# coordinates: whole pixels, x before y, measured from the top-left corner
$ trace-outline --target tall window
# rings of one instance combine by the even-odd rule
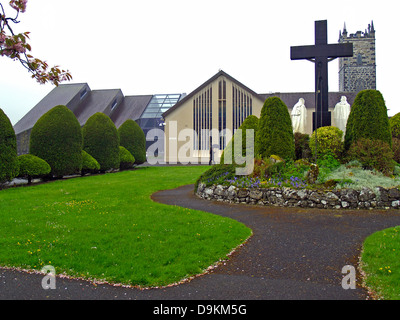
[[[224,80],[220,80],[219,83],[218,104],[219,104],[218,108],[219,114],[219,128],[218,126],[220,138],[219,140],[220,150],[224,149],[226,145],[226,92],[226,81]]]
[[[193,99],[193,127],[195,132],[194,143],[194,150],[210,150],[210,138],[209,138],[212,127],[212,88],[210,87],[205,90]]]
[[[232,107],[233,130],[234,132],[241,126],[243,122],[248,116],[253,114],[252,97],[244,91],[233,84],[232,89],[232,97],[233,109]]]

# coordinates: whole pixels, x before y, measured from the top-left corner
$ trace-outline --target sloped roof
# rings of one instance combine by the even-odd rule
[[[237,80],[225,72],[221,70],[215,75],[200,86],[185,97],[163,114],[164,119],[168,114],[169,114],[178,108],[187,101],[189,100],[199,92],[201,91],[220,77],[223,76],[225,77],[253,95],[254,97],[264,101],[263,97],[258,94]]]
[[[307,109],[315,109],[315,92],[300,92],[296,93],[280,93],[260,94],[260,96],[265,100],[270,97],[278,97],[285,103],[288,108],[293,108],[296,103],[297,103],[301,97],[305,100],[305,105]],[[329,99],[328,104],[329,108],[334,108],[337,103],[340,102],[342,96],[346,96],[349,104],[352,105],[357,94],[358,93],[346,92],[329,92],[328,99]]]
[[[71,104],[74,99],[85,87],[90,90],[89,86],[85,83],[80,83],[76,84],[63,84],[56,87],[48,94],[33,108],[14,125],[14,129],[16,134],[18,134],[24,131],[31,129],[40,117],[48,111],[54,107],[58,105],[64,105],[70,108],[72,108]]]
[[[113,121],[117,128],[123,124],[126,120],[131,119],[135,121],[139,119],[146,107],[154,95],[139,95],[137,96],[126,96],[121,104],[115,111],[111,116],[112,121]]]
[[[117,99],[119,104],[123,99],[123,95],[121,89],[111,89],[107,90],[95,90],[88,92],[88,96],[84,100],[79,106],[75,113],[75,115],[82,127],[90,117],[94,114],[98,112],[104,113],[109,116],[111,112],[111,106],[114,100]]]

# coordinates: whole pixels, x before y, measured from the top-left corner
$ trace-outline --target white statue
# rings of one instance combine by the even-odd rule
[[[299,132],[305,134],[306,132],[307,114],[307,110],[305,104],[305,100],[301,97],[298,102],[293,108],[291,115],[292,120],[293,130],[294,133]]]
[[[350,105],[347,101],[347,100],[346,96],[341,96],[341,101],[337,104],[336,105],[334,109],[333,114],[335,125],[338,128],[343,131],[345,135],[347,122],[350,112]]]

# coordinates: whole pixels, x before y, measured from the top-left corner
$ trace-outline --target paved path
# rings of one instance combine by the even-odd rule
[[[142,290],[104,285],[94,285],[89,282],[57,278],[55,290],[42,290],[41,283],[43,276],[8,270],[0,270],[0,299],[98,299],[185,300],[217,299],[221,300],[296,299],[318,300],[327,299],[368,299],[367,292],[359,286],[354,290],[344,290],[341,286],[342,276],[341,271],[344,265],[357,266],[360,249],[365,238],[376,231],[390,227],[400,225],[400,211],[343,211],[291,209],[284,208],[235,205],[207,201],[199,199],[193,195],[193,186],[185,186],[178,189],[160,192],[152,196],[158,202],[206,211],[235,219],[245,224],[252,229],[254,234],[246,244],[236,252],[226,264],[219,267],[209,274],[196,278],[188,283],[168,288],[158,289]],[[357,284],[361,282],[358,277]]]

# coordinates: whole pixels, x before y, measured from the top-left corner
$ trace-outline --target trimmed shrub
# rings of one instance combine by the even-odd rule
[[[139,165],[146,161],[146,140],[144,132],[136,122],[130,119],[128,119],[119,127],[118,131],[120,138],[120,145],[126,148],[131,154],[135,159],[135,164]]]
[[[305,159],[311,159],[312,154],[309,143],[310,141],[310,136],[307,134],[303,134],[299,132],[295,132],[297,133],[294,133],[295,147],[295,158],[296,160]]]
[[[135,159],[133,155],[124,147],[121,146],[119,147],[120,151],[120,170],[130,169],[133,168],[133,167],[135,163]]]
[[[119,137],[117,129],[111,119],[103,113],[98,112],[91,116],[87,121],[82,130],[83,136],[83,149],[99,162],[100,166],[100,170],[102,172],[113,169],[118,169],[120,164],[119,155]]]
[[[93,174],[93,173],[97,173],[100,169],[100,166],[96,159],[94,158],[84,150],[82,150],[82,167],[81,174],[82,176],[88,173]]]
[[[391,127],[392,138],[396,138],[400,139],[400,113],[397,113],[397,114],[390,118],[389,121],[390,129]]]
[[[61,177],[67,175],[80,173],[82,165],[82,133],[80,124],[72,111],[65,106],[60,105],[53,108],[42,116],[36,123],[32,129],[30,137],[30,154],[34,155],[46,161],[51,166],[51,174],[56,177]]]
[[[51,172],[51,168],[49,164],[44,160],[38,157],[31,154],[25,154],[18,157],[18,160],[20,168],[18,177],[24,178],[28,178],[28,184],[31,184],[32,178],[41,178],[47,175]]]
[[[378,90],[363,90],[357,94],[349,116],[346,128],[345,143],[345,149],[348,150],[352,144],[362,138],[373,140],[380,140],[385,142],[392,146],[392,135],[387,114],[387,110],[383,96]]]
[[[392,141],[392,150],[394,154],[393,159],[398,163],[400,163],[400,139],[398,138],[394,138],[393,136]]]
[[[255,143],[256,154],[261,155],[262,158],[268,158],[272,155],[278,155],[286,160],[295,158],[295,151],[293,129],[291,119],[287,107],[281,99],[277,97],[271,97],[266,100],[262,109]]]
[[[0,107],[0,185],[5,182],[13,180],[18,174],[19,168],[17,157],[17,145],[15,132],[11,123],[9,119]]]
[[[391,175],[394,169],[393,152],[390,147],[388,143],[380,140],[374,140],[362,138],[352,144],[349,150],[348,155],[351,160],[356,160],[360,161],[364,169],[370,170],[374,169],[381,172],[386,175]]]
[[[330,126],[326,127],[321,127],[314,131],[310,139],[310,146],[313,156],[317,155],[316,154],[316,135],[317,137],[317,141],[318,157],[320,157],[329,154],[333,154],[337,159],[341,158],[343,150],[343,141],[342,143],[343,136],[343,132],[336,127]]]
[[[239,153],[240,156],[245,157],[246,155],[246,136],[247,138],[246,130],[254,130],[254,137],[255,139],[257,133],[259,120],[256,116],[252,115],[249,115],[243,122],[239,129],[243,130],[242,131],[242,148],[241,153]],[[227,158],[227,163],[235,163],[235,154],[234,143],[235,135],[234,135],[231,140],[228,144],[221,156],[220,163],[225,163],[225,156],[226,152],[230,153],[232,155],[232,159],[229,161]],[[254,143],[253,145],[253,153],[254,151]]]

